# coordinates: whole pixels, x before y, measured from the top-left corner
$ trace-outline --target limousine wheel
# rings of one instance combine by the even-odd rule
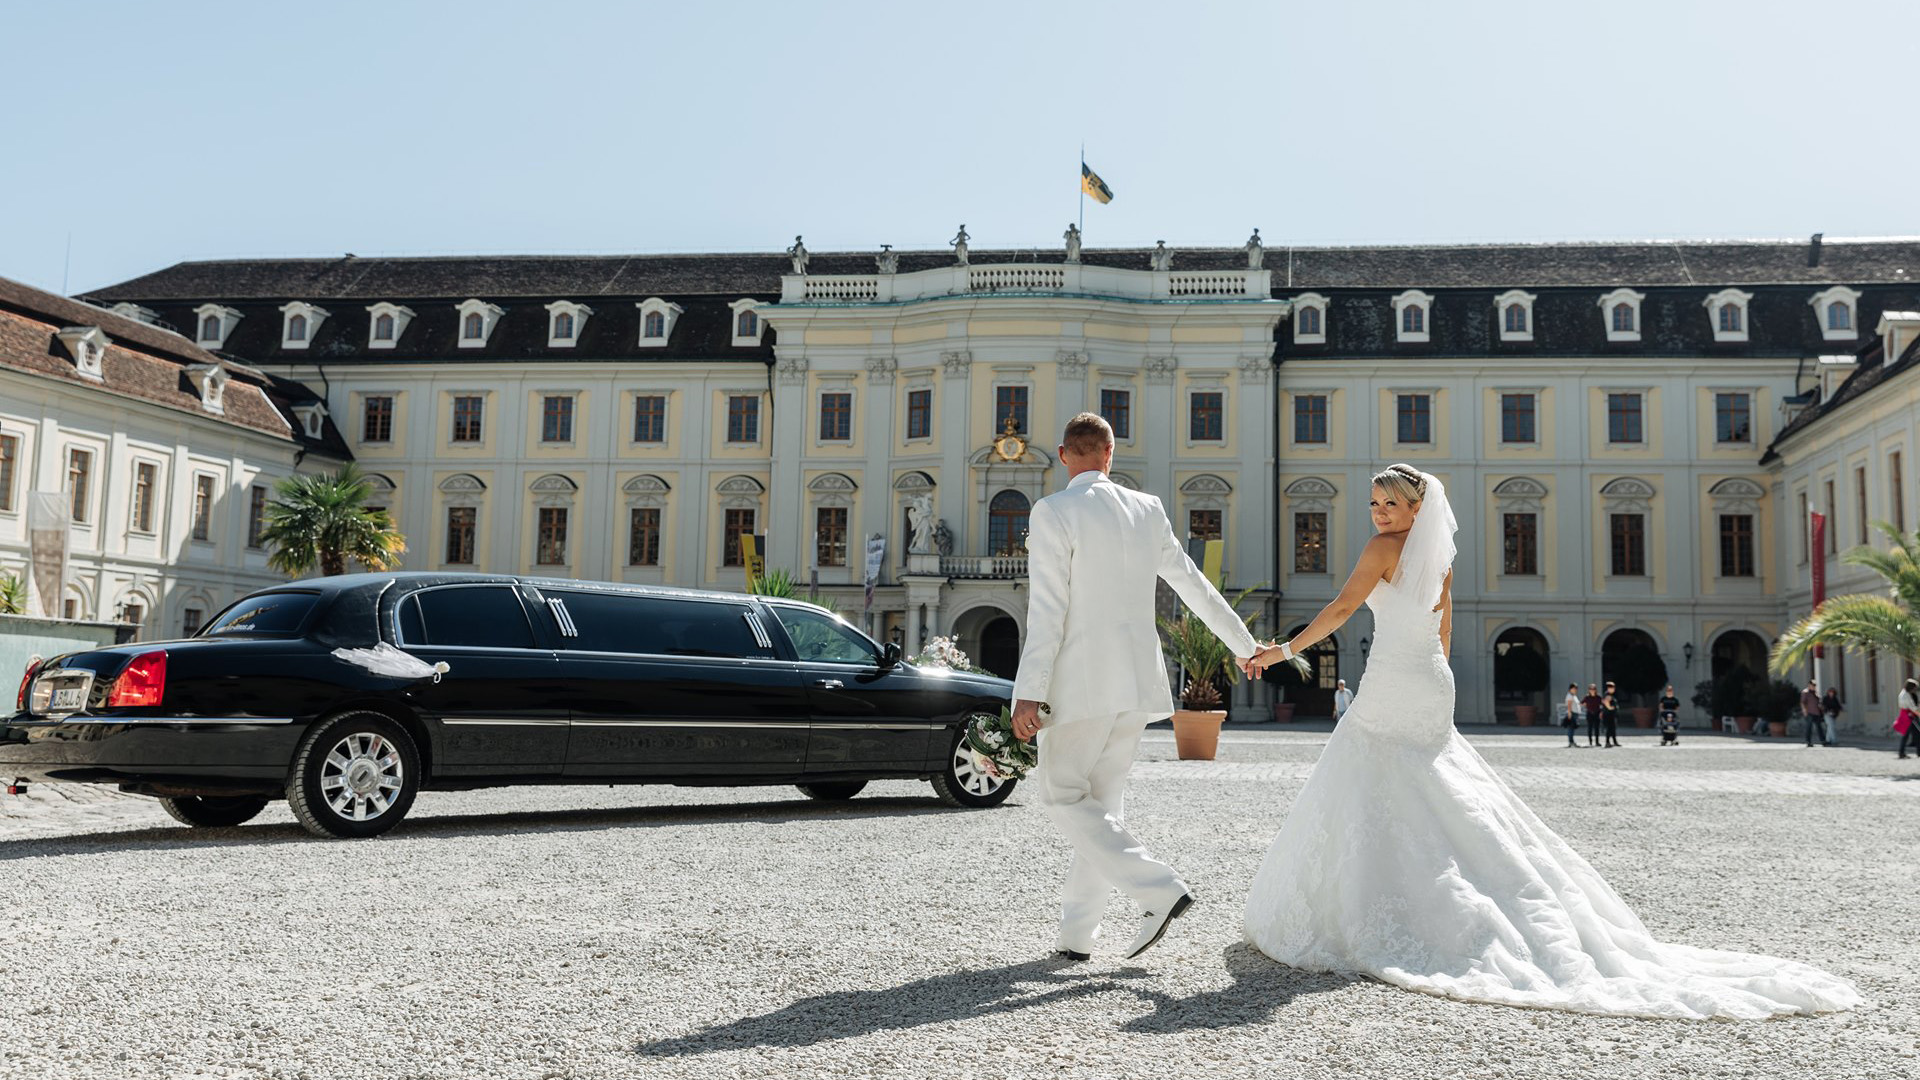
[[[254,818],[267,806],[269,799],[257,796],[183,796],[162,798],[161,805],[170,816],[184,824],[197,827],[223,827],[236,826]]]
[[[288,804],[301,824],[316,835],[351,838],[372,837],[390,829],[408,812],[420,785],[419,757],[412,740],[400,726],[385,716],[370,712],[349,712],[318,723],[301,742],[287,787]]]
[[[852,798],[865,788],[866,781],[848,781],[844,782],[826,782],[799,784],[799,789],[811,799],[826,801],[844,801]]]
[[[971,751],[962,745],[963,730],[956,733],[948,756],[947,769],[933,777],[931,781],[937,795],[948,805],[966,808],[988,808],[1000,805],[1010,796],[1017,782],[990,775],[976,768]]]

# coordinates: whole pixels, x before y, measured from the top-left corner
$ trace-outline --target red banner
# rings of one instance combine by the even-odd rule
[[[1827,552],[1826,531],[1826,514],[1815,512],[1810,515],[1812,606],[1816,611],[1824,601],[1826,584],[1825,561]],[[1816,660],[1824,659],[1824,647],[1815,645],[1814,656]]]

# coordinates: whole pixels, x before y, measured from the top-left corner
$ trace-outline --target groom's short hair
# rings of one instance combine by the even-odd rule
[[[1113,431],[1107,420],[1096,413],[1082,412],[1068,421],[1062,440],[1063,447],[1077,455],[1092,455],[1100,453],[1114,445]]]

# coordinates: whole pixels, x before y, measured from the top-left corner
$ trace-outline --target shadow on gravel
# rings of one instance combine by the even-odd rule
[[[1154,1003],[1154,1011],[1123,1024],[1118,1030],[1131,1033],[1162,1034],[1262,1025],[1272,1022],[1278,1012],[1299,996],[1331,992],[1361,980],[1354,976],[1309,972],[1277,963],[1243,942],[1225,949],[1222,960],[1233,981],[1227,988],[1176,998],[1145,987],[1130,987],[1132,992]]]
[[[792,822],[812,820],[844,820],[977,812],[949,807],[935,798],[893,797],[831,802],[804,799],[769,802],[544,810],[506,813],[411,816],[374,842],[430,836],[500,836],[542,832],[573,832],[655,828],[727,822]],[[92,853],[134,849],[145,850],[333,842],[312,835],[296,824],[284,823],[219,828],[153,827],[0,841],[0,861],[81,851]],[[164,814],[156,803],[155,815]]]
[[[677,1057],[752,1047],[794,1047],[1041,1007],[1057,1002],[1124,989],[1127,981],[1149,978],[1149,972],[1136,968],[1089,973],[1087,965],[1051,958],[983,970],[955,972],[882,989],[838,991],[801,1000],[771,1013],[719,1025],[683,1036],[640,1044],[634,1049],[641,1057]]]

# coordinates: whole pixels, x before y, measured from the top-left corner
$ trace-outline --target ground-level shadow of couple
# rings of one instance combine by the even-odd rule
[[[944,974],[885,989],[837,991],[800,1000],[771,1013],[712,1026],[681,1036],[639,1044],[635,1052],[645,1057],[673,1057],[752,1047],[794,1047],[1047,1005],[1120,990],[1151,1005],[1152,1011],[1116,1024],[1116,1031],[1149,1034],[1221,1029],[1266,1023],[1298,996],[1330,992],[1357,981],[1353,976],[1308,972],[1277,964],[1242,942],[1226,949],[1223,956],[1231,985],[1178,998],[1152,986],[1153,972],[1129,965],[1115,969],[1052,958],[993,968]]]

